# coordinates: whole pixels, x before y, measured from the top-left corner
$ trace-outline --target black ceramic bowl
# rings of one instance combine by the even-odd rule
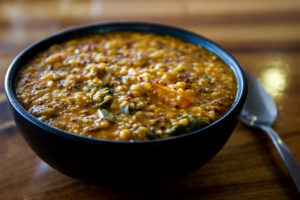
[[[240,66],[233,56],[221,47],[213,42],[203,37],[184,30],[167,26],[145,23],[136,23],[128,22],[120,23],[105,23],[88,25],[65,30],[39,41],[22,51],[12,62],[7,72],[5,82],[5,90],[14,114],[15,121],[27,142],[40,158],[54,168],[65,174],[91,183],[103,185],[118,185],[123,184],[129,186],[133,183],[142,185],[145,183],[161,183],[183,175],[200,167],[214,156],[222,147],[226,142],[231,134],[238,120],[238,116],[245,101],[247,90],[247,84],[242,70]],[[129,31],[148,32],[176,37],[202,46],[208,50],[214,53],[230,66],[234,73],[236,78],[238,87],[235,101],[231,108],[223,117],[206,127],[190,133],[175,137],[151,141],[135,142],[120,142],[89,138],[69,133],[50,126],[40,121],[26,111],[20,104],[17,99],[15,90],[16,84],[16,78],[21,68],[37,53],[45,49],[54,43],[58,43],[76,37],[93,33],[101,33],[113,31],[122,31],[124,30]]]

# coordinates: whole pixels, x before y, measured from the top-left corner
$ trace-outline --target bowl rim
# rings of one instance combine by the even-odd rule
[[[51,35],[39,40],[28,46],[17,55],[10,64],[5,77],[5,92],[9,102],[14,111],[15,111],[24,118],[31,123],[45,131],[55,135],[69,139],[87,143],[100,144],[118,144],[123,145],[158,144],[166,142],[177,142],[188,138],[197,134],[205,134],[205,130],[210,128],[220,123],[234,112],[238,108],[244,104],[247,93],[247,83],[244,72],[237,60],[225,49],[216,43],[200,35],[184,29],[166,25],[144,22],[122,21],[120,22],[109,22],[93,23],[64,29]],[[217,52],[212,52],[222,59],[231,69],[234,73],[237,83],[237,92],[235,100],[229,110],[220,118],[209,125],[200,129],[184,134],[163,139],[140,141],[116,141],[83,136],[71,133],[57,128],[39,120],[28,112],[19,102],[16,97],[14,83],[16,82],[15,78],[18,74],[20,70],[24,65],[20,64],[20,60],[25,59],[29,51],[34,51],[33,55],[29,55],[29,58],[37,54],[39,52],[34,50],[34,49],[52,40],[59,40],[60,37],[72,34],[74,38],[77,32],[81,35],[87,35],[93,33],[105,33],[112,31],[129,31],[153,33],[167,35],[185,40],[186,40],[183,35],[188,38],[191,37],[196,41],[198,40],[205,43],[205,44],[214,48]],[[60,42],[65,41],[73,37],[68,37],[68,39],[60,39]],[[157,33],[154,29],[159,29],[162,33]],[[222,57],[224,55],[228,62],[224,61]],[[202,47],[210,51],[206,46]],[[50,45],[46,45],[45,50]],[[86,31],[88,33],[79,33]],[[195,43],[188,40],[188,42]],[[89,29],[92,32],[88,32]],[[176,33],[176,36],[172,33]],[[117,27],[122,27],[121,29]]]

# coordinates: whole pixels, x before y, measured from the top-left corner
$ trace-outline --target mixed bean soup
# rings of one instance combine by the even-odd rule
[[[237,86],[235,77],[231,69],[216,55],[200,46],[172,37],[149,33],[127,32],[113,32],[109,33],[89,35],[53,45],[30,60],[19,73],[16,90],[18,99],[26,110],[41,121],[65,131],[84,136],[103,139],[126,141],[141,141],[166,138],[190,132],[206,126],[223,116],[232,105],[236,96]]]

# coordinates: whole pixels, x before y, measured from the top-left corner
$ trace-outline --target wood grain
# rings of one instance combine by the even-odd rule
[[[9,110],[9,106],[4,93],[4,79],[5,73],[10,63],[17,54],[28,45],[40,39],[65,28],[89,23],[109,21],[140,21],[160,23],[177,26],[197,33],[212,39],[231,51],[245,69],[255,74],[275,99],[279,110],[279,115],[274,128],[290,148],[297,160],[300,161],[300,79],[300,0],[257,0],[249,1],[227,0],[220,1],[216,0],[207,1],[201,0],[158,0],[148,1],[130,0],[126,1],[120,0],[81,0],[71,1],[47,0],[43,1],[33,0],[21,1],[1,0],[0,5],[0,183],[0,200],[23,199],[122,199],[276,199],[299,199],[299,195],[296,190],[280,158],[271,143],[262,132],[250,129],[241,124],[237,126],[230,139],[223,149],[209,162],[201,168],[177,181],[173,182],[162,187],[152,188],[146,188],[142,191],[134,188],[127,190],[92,186],[73,179],[58,172],[39,159],[28,146],[15,126]]]

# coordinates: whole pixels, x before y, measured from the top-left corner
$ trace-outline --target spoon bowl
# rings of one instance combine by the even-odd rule
[[[239,118],[243,123],[249,126],[261,129],[268,135],[277,149],[280,155],[284,162],[286,167],[296,186],[300,193],[300,166],[299,164],[290,151],[287,146],[280,138],[276,132],[270,127],[275,121],[277,117],[277,108],[275,103],[273,99],[264,89],[256,77],[249,72],[245,72],[247,78],[248,84],[248,94],[245,105]]]
[[[244,108],[240,116],[240,120],[249,126],[253,126],[258,128],[261,125],[265,125],[269,126],[273,124],[276,120],[277,116],[277,109],[276,104],[272,97],[267,93],[258,80],[255,76],[248,72],[245,72],[247,77],[248,84],[252,86],[248,88],[248,91],[247,102],[244,106]]]

